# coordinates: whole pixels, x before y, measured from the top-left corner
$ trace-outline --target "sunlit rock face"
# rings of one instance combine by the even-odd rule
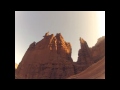
[[[80,42],[81,48],[78,53],[78,59],[77,63],[82,66],[84,67],[82,68],[85,68],[89,66],[93,63],[91,52],[89,47],[88,46],[87,42],[82,38],[80,38]]]
[[[24,56],[17,69],[16,74],[16,75],[25,79],[56,79],[65,78],[69,76],[74,74],[74,68],[73,61],[71,57],[71,53],[72,51],[70,43],[66,42],[62,36],[61,33],[58,33],[54,36],[53,34],[49,35],[49,32],[43,36],[44,38],[40,41],[36,43],[34,42],[31,44],[30,45]]]
[[[15,69],[17,69],[18,65],[18,64],[15,63]]]

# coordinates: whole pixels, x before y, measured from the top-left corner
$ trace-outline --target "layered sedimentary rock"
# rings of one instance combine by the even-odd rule
[[[17,76],[22,78],[25,79],[56,79],[65,78],[76,73],[74,73],[74,68],[73,61],[71,57],[71,51],[72,51],[70,43],[69,43],[65,41],[60,33],[56,34],[56,36],[52,35],[54,34],[49,35],[49,33],[46,33],[43,39],[40,41],[36,43],[34,42],[30,45],[23,58],[21,62],[20,62],[18,67],[16,73]]]

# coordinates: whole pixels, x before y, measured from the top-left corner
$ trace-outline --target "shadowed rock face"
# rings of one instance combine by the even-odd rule
[[[53,34],[49,35],[50,34],[46,33],[43,39],[40,41],[36,43],[34,42],[30,45],[23,58],[21,62],[20,62],[16,72],[16,75],[23,78],[28,79],[43,79],[41,78],[48,79],[54,79],[65,78],[69,76],[74,74],[73,61],[71,57],[71,47],[70,43],[65,42],[61,34],[59,33],[54,36]]]
[[[86,42],[86,41],[81,38],[80,39],[81,49],[79,50],[78,57],[77,66],[76,64],[77,68],[77,74],[75,75],[70,76],[68,79],[105,79],[105,36],[104,36],[100,38],[99,38],[96,44],[91,48],[89,48]]]
[[[80,73],[79,73],[75,75],[73,75],[66,79],[105,79],[105,57],[104,57],[97,62],[93,64],[89,67]]]
[[[105,36],[104,36],[100,38],[99,38],[97,43],[95,44],[96,45],[91,48],[88,47],[87,43],[84,39],[80,38],[81,49],[79,50],[78,55],[78,59],[77,63],[80,68],[81,69],[76,69],[79,71],[84,70],[94,63],[98,61],[105,56]]]
[[[95,46],[94,46],[90,49],[92,53],[92,57],[94,61],[95,62],[96,62],[101,59],[101,58],[105,56],[105,36],[104,36],[100,38],[99,38]]]
[[[86,41],[84,39],[80,38],[81,49],[79,50],[78,55],[78,59],[77,63],[83,67],[84,68],[85,68],[91,65],[93,62],[90,50],[88,46]]]

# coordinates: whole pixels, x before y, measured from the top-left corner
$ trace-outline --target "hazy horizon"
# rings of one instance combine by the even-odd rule
[[[87,42],[89,47],[91,47],[95,45],[97,41],[97,39],[103,36],[105,36],[105,11],[15,11],[15,63],[19,64],[23,57],[30,44],[35,41],[36,42],[40,41],[43,37],[44,34],[49,31],[50,34],[52,34],[56,35],[56,33],[61,33],[63,37],[66,42],[70,42],[72,47],[72,58],[74,62],[76,62],[78,57],[78,51],[81,47],[80,48],[80,43],[79,38],[81,37]]]

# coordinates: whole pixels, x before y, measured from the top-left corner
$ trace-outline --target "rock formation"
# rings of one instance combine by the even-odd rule
[[[56,79],[65,78],[74,74],[74,68],[73,61],[71,57],[71,51],[72,51],[70,43],[69,43],[65,41],[60,33],[56,34],[56,36],[52,35],[54,34],[49,35],[47,32],[43,37],[45,37],[42,40],[36,43],[34,42],[31,44],[30,45],[23,58],[22,57],[22,61],[20,62],[16,72],[16,74],[18,77],[22,77],[24,79]]]
[[[105,79],[105,57],[102,58],[102,59],[97,62],[93,64],[89,67],[80,73],[79,73],[75,75],[73,75],[67,78],[68,79]]]
[[[36,42],[31,43],[25,54],[22,59],[22,60],[19,64],[17,69],[15,72],[15,78],[26,79],[64,79],[69,77],[75,74],[77,74],[81,72],[93,64],[97,62],[102,59],[105,55],[105,37],[99,38],[98,41],[94,47],[90,48],[88,46],[86,41],[82,38],[80,38],[80,42],[81,48],[78,53],[78,58],[77,62],[73,62],[72,58],[71,57],[72,50],[71,45],[70,43],[65,41],[61,34],[62,33],[58,33],[54,36],[52,33],[50,36],[48,31],[43,37],[44,38],[40,41],[36,43]]]
[[[96,62],[105,56],[105,36],[104,36],[100,38],[99,38],[96,44],[94,44],[96,45],[91,48],[90,49],[92,54],[92,58],[94,62]]]
[[[91,52],[88,46],[86,41],[82,38],[80,38],[81,49],[79,50],[78,55],[78,59],[77,63],[84,69],[91,65],[92,63],[93,65],[93,62]]]
[[[78,55],[78,59],[77,64],[79,64],[81,69],[82,66],[82,70],[86,69],[87,68],[94,63],[98,61],[105,56],[105,37],[104,36],[100,38],[99,38],[97,43],[95,44],[96,45],[91,48],[88,47],[87,43],[84,39],[80,38],[81,49],[79,50]]]

